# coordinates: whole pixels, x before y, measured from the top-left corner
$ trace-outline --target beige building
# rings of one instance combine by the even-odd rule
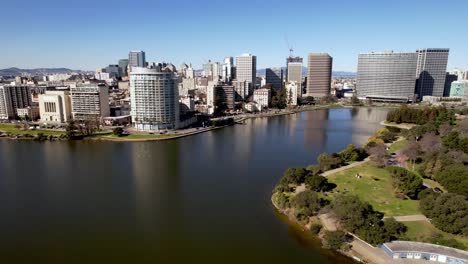
[[[57,90],[53,91],[47,91],[43,94],[39,95],[39,108],[40,112],[41,122],[65,123],[72,119],[71,100],[70,91],[66,90]]]
[[[254,91],[253,100],[259,104],[263,107],[269,107],[271,99],[271,93],[270,89],[265,89],[265,88],[263,89],[258,89]]]
[[[290,106],[295,106],[297,105],[298,91],[298,86],[296,82],[292,81],[293,82],[289,82],[285,85],[286,91],[286,101],[289,107]]]

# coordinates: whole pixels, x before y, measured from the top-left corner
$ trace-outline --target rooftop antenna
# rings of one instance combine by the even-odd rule
[[[287,46],[289,50],[290,56],[289,54],[290,59],[293,55],[293,51],[294,52],[293,48],[290,44],[288,40],[288,37],[286,33],[285,36],[285,41]]]

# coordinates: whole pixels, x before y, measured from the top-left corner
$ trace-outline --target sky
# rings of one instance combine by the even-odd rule
[[[231,1],[197,0],[146,0],[121,1],[93,0],[67,1],[63,0],[5,0],[0,5],[0,68],[17,67],[21,68],[64,67],[78,70],[93,70],[117,63],[119,59],[128,57],[129,50],[145,50],[148,62],[171,62],[177,66],[182,63],[192,63],[196,69],[209,60],[222,61],[224,57],[250,53],[257,56],[257,68],[284,66],[290,47],[294,49],[294,55],[304,57],[311,52],[325,52],[333,56],[333,71],[356,71],[358,53],[388,50],[399,51],[414,51],[418,48],[450,48],[448,69],[457,68],[468,69],[468,33],[467,28],[468,0],[369,0],[365,1],[301,0],[237,0]]]

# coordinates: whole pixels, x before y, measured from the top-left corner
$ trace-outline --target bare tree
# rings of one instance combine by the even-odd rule
[[[435,132],[430,132],[425,134],[424,134],[422,138],[419,142],[420,149],[424,152],[434,151],[438,151],[440,150],[442,146],[440,136],[436,135]]]
[[[452,150],[448,152],[447,155],[449,157],[454,161],[457,163],[464,163],[468,162],[468,159],[463,151],[456,150]]]
[[[447,135],[451,132],[452,128],[452,126],[448,123],[445,123],[441,124],[438,130],[441,137],[443,137]]]
[[[410,141],[401,151],[401,155],[403,155],[407,157],[412,163],[412,169],[414,170],[415,161],[419,155],[421,153],[419,144],[415,141]]]
[[[369,148],[368,152],[370,156],[370,158],[378,167],[382,167],[385,165],[387,156],[388,155],[387,152],[385,144],[379,143]]]
[[[458,123],[457,129],[460,134],[464,134],[468,133],[468,118],[463,119],[459,124]]]

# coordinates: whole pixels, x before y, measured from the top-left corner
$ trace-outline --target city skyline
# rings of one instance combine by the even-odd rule
[[[466,1],[451,1],[451,5],[442,5],[435,1],[393,1],[391,6],[383,3],[350,3],[342,1],[330,3],[306,3],[299,1],[289,1],[287,5],[279,1],[270,1],[267,15],[260,1],[243,2],[228,8],[216,5],[215,1],[181,2],[181,8],[175,10],[170,2],[146,3],[117,1],[111,6],[84,0],[71,14],[68,5],[59,1],[48,0],[37,3],[8,2],[3,5],[5,12],[0,19],[8,27],[3,27],[0,32],[8,40],[0,43],[0,68],[16,67],[20,68],[65,67],[77,70],[94,70],[125,58],[130,50],[144,50],[149,56],[146,61],[167,61],[178,65],[191,62],[197,70],[209,60],[220,61],[227,56],[235,57],[245,53],[255,54],[258,59],[258,69],[263,68],[284,66],[284,57],[288,56],[290,46],[294,49],[293,55],[304,57],[309,53],[329,53],[334,59],[334,71],[356,71],[358,55],[372,51],[391,50],[398,52],[407,52],[422,48],[450,48],[448,69],[459,68],[468,68],[468,51],[464,46],[468,37],[456,28],[459,13],[468,9]],[[241,21],[234,16],[248,3],[254,15]],[[285,19],[279,22],[272,18],[292,14],[299,19]],[[128,14],[127,10],[136,6],[140,7],[138,14]],[[122,17],[127,19],[103,20],[102,14],[117,18]],[[425,19],[424,28],[419,23],[420,19]],[[310,16],[311,11],[324,15]]]

